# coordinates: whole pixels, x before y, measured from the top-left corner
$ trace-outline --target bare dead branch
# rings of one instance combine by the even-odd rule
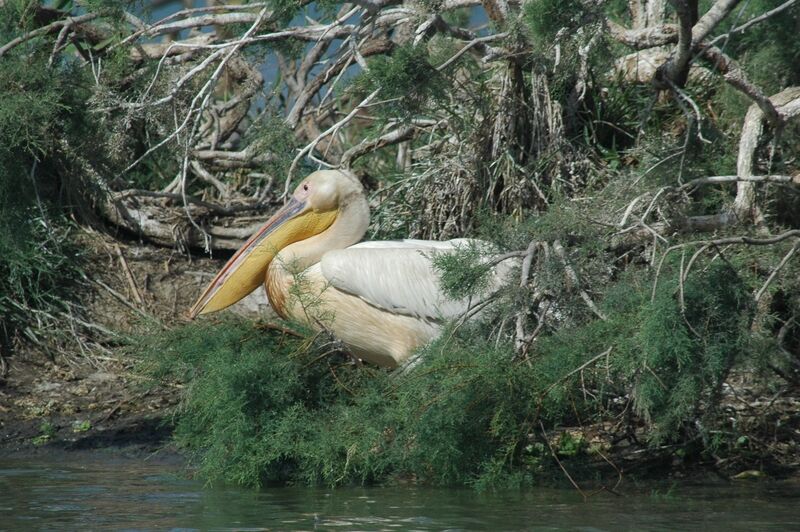
[[[326,84],[339,74],[345,70],[353,60],[352,56],[346,54],[341,57],[330,67],[322,73],[317,75],[312,81],[306,84],[302,91],[298,96],[294,104],[288,113],[285,120],[288,125],[292,128],[297,127],[304,111],[309,102],[322,88]],[[361,52],[362,56],[367,57],[387,53],[393,49],[394,43],[387,39],[382,38],[367,43],[362,47]]]
[[[352,3],[366,9],[368,13],[374,14],[386,7],[397,5],[403,2],[400,0],[354,0]]]
[[[355,160],[367,154],[387,146],[396,144],[413,138],[416,128],[411,126],[403,126],[386,133],[375,139],[366,139],[357,145],[347,150],[342,156],[340,160],[340,165],[345,168],[349,168]]]
[[[754,297],[756,303],[758,303],[761,298],[780,271],[788,262],[791,258],[800,248],[800,239],[795,244],[782,259],[779,264],[775,267],[759,290],[756,293]]]
[[[286,180],[284,192],[284,196],[288,195],[291,182],[293,175],[298,163],[303,157],[312,152],[320,141],[327,136],[335,134],[339,129],[354,119],[378,94],[381,89],[377,89],[369,95],[342,119],[330,127],[319,135],[307,145],[298,152],[291,164]]]
[[[223,26],[237,24],[251,24],[257,20],[258,16],[258,11],[251,13],[221,13],[201,15],[173,22],[158,24],[153,25],[144,32],[144,36],[149,37],[154,37],[165,34],[179,32],[183,30],[191,29],[209,26]]]
[[[530,344],[525,328],[527,319],[526,310],[518,311],[515,321],[515,350],[518,356],[525,356],[527,348]],[[537,241],[531,241],[526,249],[520,272],[519,287],[522,290],[526,289],[530,278],[530,272],[534,256],[540,244]]]
[[[39,36],[62,31],[66,27],[71,27],[94,20],[99,16],[94,13],[88,13],[75,17],[68,17],[62,20],[58,20],[40,28],[38,28],[12,40],[0,47],[0,58],[11,49],[29,40]]]
[[[144,305],[144,301],[132,272],[119,245],[115,244],[114,248],[119,260],[129,286],[131,292],[138,305],[141,307]]]
[[[702,52],[703,56],[713,62],[716,68],[722,73],[724,78],[729,84],[749,97],[759,106],[769,122],[774,126],[778,126],[781,122],[781,118],[769,98],[757,87],[748,80],[744,72],[738,64],[719,49],[713,46],[705,46]]]
[[[628,46],[639,50],[657,47],[677,42],[678,38],[678,26],[673,24],[653,26],[637,29],[628,29],[611,20],[607,20],[606,23],[612,37],[619,42]]]
[[[667,79],[679,87],[683,87],[687,80],[693,42],[692,29],[692,11],[689,4],[689,0],[669,0],[678,17],[678,42],[673,57],[658,70],[654,79],[655,86],[660,89],[666,89],[670,86],[666,83]]]
[[[141,27],[137,24],[133,24],[138,29],[119,43],[112,46],[112,49],[120,46],[124,46],[141,37],[151,30],[153,30],[171,21],[200,13],[213,13],[237,11],[256,11],[261,8],[269,6],[264,2],[256,2],[244,5],[210,5],[184,9],[171,14],[149,25],[145,25]],[[126,16],[126,19],[130,18]]]
[[[205,248],[209,237],[208,247],[214,250],[237,250],[267,219],[267,215],[249,219],[236,216],[214,223],[205,223],[202,231],[191,225],[186,216],[186,208],[179,206],[167,208],[160,204],[147,204],[140,199],[133,201],[123,193],[119,198],[109,197],[101,201],[98,207],[104,218],[114,225],[157,244],[172,247],[177,245],[187,248]],[[212,209],[219,214],[232,215],[240,210]],[[180,203],[184,199],[176,193],[166,196]],[[204,214],[195,211],[194,218],[201,218]],[[189,199],[189,204],[196,204],[195,200]],[[151,193],[155,196],[161,194]],[[208,204],[201,207],[207,208]]]
[[[559,241],[553,241],[553,248],[560,261],[561,261],[565,271],[570,280],[578,290],[581,297],[586,304],[593,313],[602,320],[606,321],[607,317],[599,309],[585,290],[580,287],[580,283],[577,274],[568,261],[565,250]]]
[[[207,161],[214,166],[221,168],[258,168],[258,167],[275,160],[276,156],[265,148],[257,145],[252,145],[245,149],[240,151],[212,150],[197,150],[192,152],[192,157],[203,161]]]
[[[196,36],[190,37],[184,40],[178,42],[148,43],[140,44],[131,49],[130,55],[131,59],[138,62],[148,59],[160,59],[177,55],[185,54],[189,51],[194,51],[207,48],[207,46],[215,42],[217,37],[214,33],[206,33]]]
[[[719,23],[727,17],[730,13],[742,0],[717,0],[711,7],[697,22],[692,29],[692,41],[696,43],[702,41],[717,27]]]
[[[731,183],[770,183],[791,184],[800,185],[800,176],[778,175],[748,176],[726,175],[724,176],[711,176],[690,180],[683,184],[680,189],[688,190],[697,186],[718,184]]]
[[[797,0],[788,0],[779,6],[773,9],[753,18],[745,23],[724,34],[720,35],[709,42],[710,45],[715,45],[720,41],[728,39],[732,35],[744,33],[749,28],[782,12],[797,3]]]
[[[763,125],[766,115],[761,105],[756,104],[751,106],[746,115],[741,133],[737,163],[737,174],[742,177],[748,177],[753,174],[758,144],[763,134]],[[781,123],[795,118],[800,115],[800,87],[790,87],[770,98],[770,104],[781,117]],[[732,211],[741,219],[749,219],[755,215],[755,189],[753,183],[743,182],[737,186],[737,194]]]
[[[202,180],[216,188],[223,200],[228,198],[230,195],[230,191],[227,185],[218,180],[214,175],[209,172],[197,161],[192,161],[190,164],[194,174]]]
[[[502,39],[509,35],[506,33],[500,33],[481,37],[477,37],[472,39],[450,58],[446,61],[437,67],[437,71],[442,71],[459,59],[462,56],[471,49],[475,48],[480,49],[485,43]]]

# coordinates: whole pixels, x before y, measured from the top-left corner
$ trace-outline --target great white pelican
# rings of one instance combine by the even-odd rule
[[[369,207],[361,185],[353,175],[338,169],[313,172],[303,180],[287,203],[266,222],[225,265],[205,290],[190,311],[191,317],[224,309],[242,299],[263,283],[271,306],[282,318],[297,320],[317,329],[325,327],[356,355],[377,365],[395,367],[407,360],[415,349],[438,336],[444,324],[475,307],[476,299],[449,299],[444,294],[432,261],[433,254],[450,252],[470,242],[466,239],[443,241],[408,240],[360,242],[369,224]],[[483,297],[497,290],[511,266],[506,262],[495,266]]]

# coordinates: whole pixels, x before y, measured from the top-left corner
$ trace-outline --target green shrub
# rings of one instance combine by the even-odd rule
[[[554,0],[535,0],[524,4],[524,17],[532,31],[534,40],[538,42],[545,42],[552,41],[561,29],[573,30],[578,27],[585,12],[585,8],[579,0],[558,1]]]
[[[693,420],[701,403],[707,408],[713,408],[713,399],[736,360],[748,351],[749,327],[752,317],[752,298],[734,269],[726,263],[713,263],[704,272],[688,276],[683,288],[684,305],[680,301],[680,289],[676,277],[660,285],[653,302],[644,309],[641,318],[641,326],[635,339],[641,353],[631,353],[635,358],[627,369],[634,383],[633,390],[637,410],[655,426],[650,439],[656,443],[679,437],[680,424]]]
[[[662,280],[652,302],[649,283],[624,279],[602,304],[610,320],[591,320],[541,336],[527,362],[516,361],[507,342],[485,341],[484,329],[475,326],[449,330],[421,351],[422,363],[405,376],[354,364],[342,355],[324,355],[306,341],[259,329],[239,320],[194,324],[146,340],[137,348],[153,377],[178,379],[187,383],[183,405],[177,414],[176,440],[194,454],[206,478],[252,486],[275,482],[331,485],[394,482],[405,478],[432,485],[473,485],[480,488],[533,484],[555,465],[546,448],[543,431],[601,421],[619,410],[613,400],[629,394],[643,423],[651,425],[650,442],[677,441],[700,420],[709,428],[718,389],[734,363],[746,353],[750,315],[742,282],[728,265],[716,263],[686,279],[682,307],[675,278]],[[583,460],[587,447],[582,435],[560,438],[557,451],[564,459]]]
[[[226,321],[213,325],[193,325],[144,342],[138,349],[149,361],[149,373],[162,378],[168,375],[187,381],[187,393],[177,418],[176,441],[194,452],[207,478],[256,486],[271,482],[295,482],[331,485],[386,481],[411,477],[430,484],[461,484],[476,481],[482,473],[513,462],[520,440],[525,438],[519,405],[531,404],[527,372],[508,364],[510,353],[483,345],[433,344],[426,351],[424,365],[407,378],[392,378],[388,372],[357,367],[339,358],[320,358],[303,341],[260,331],[240,321]]]
[[[81,115],[73,111],[80,92],[78,76],[68,64],[52,69],[46,68],[46,57],[34,54],[25,59],[10,55],[0,60],[0,92],[3,96],[0,106],[0,342],[7,345],[23,336],[34,341],[54,332],[49,325],[64,323],[63,316],[69,313],[70,294],[80,276],[80,257],[77,249],[68,239],[69,230],[50,200],[70,181],[55,177],[63,167],[57,158],[61,148],[60,141],[73,135],[81,126]],[[61,200],[71,197],[68,186],[67,190]]]
[[[387,117],[399,117],[407,120],[419,114],[432,98],[443,99],[446,82],[430,62],[425,48],[408,45],[399,47],[388,57],[379,56],[370,62],[369,70],[360,75],[354,82],[357,89],[366,94],[380,88],[379,98],[388,102],[381,107],[380,112]]]
[[[0,202],[0,222],[0,343],[8,345],[23,336],[38,343],[44,335],[59,333],[49,327],[56,324],[63,326],[66,320],[61,318],[70,312],[70,294],[79,280],[81,259],[79,250],[69,242],[67,228],[36,208],[10,207],[8,203]]]

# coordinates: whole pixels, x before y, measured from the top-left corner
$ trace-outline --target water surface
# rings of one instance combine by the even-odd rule
[[[700,486],[676,486],[653,490],[623,484],[621,497],[604,492],[585,501],[575,490],[541,489],[525,492],[478,493],[462,489],[432,489],[415,487],[326,489],[290,488],[271,488],[258,491],[226,487],[208,487],[199,481],[186,479],[180,464],[110,457],[100,454],[28,457],[0,460],[0,530],[87,530],[108,529],[139,530],[580,530],[800,530],[800,489],[797,484],[761,482]]]

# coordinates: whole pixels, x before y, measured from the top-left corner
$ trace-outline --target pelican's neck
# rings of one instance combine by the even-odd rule
[[[367,200],[360,194],[349,201],[341,203],[336,219],[325,231],[312,237],[292,244],[282,249],[271,262],[268,268],[265,283],[268,299],[272,307],[281,317],[286,318],[293,314],[291,310],[293,305],[289,303],[289,292],[298,274],[319,261],[326,252],[337,249],[343,249],[360,241],[366,231],[369,221],[369,211]],[[302,314],[294,318],[303,318]]]
[[[304,240],[292,244],[282,249],[271,263],[269,273],[291,274],[302,271],[319,261],[326,252],[337,249],[343,249],[360,241],[366,232],[369,222],[369,209],[367,201],[363,195],[359,194],[343,201],[339,208],[339,212],[331,226],[321,233]]]

